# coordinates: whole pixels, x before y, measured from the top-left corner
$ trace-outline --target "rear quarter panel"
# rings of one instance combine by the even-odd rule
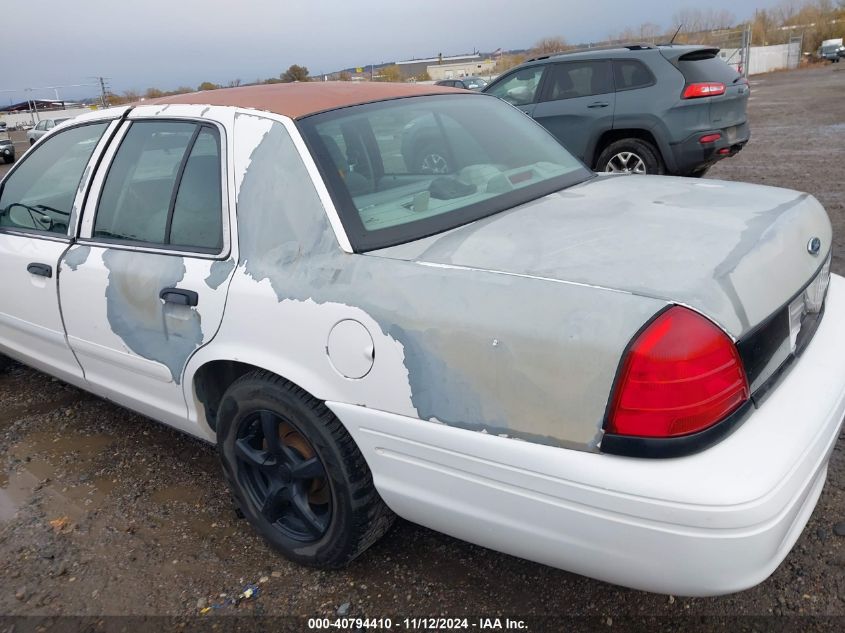
[[[621,354],[634,334],[665,302],[585,285],[343,252],[339,247],[322,202],[307,169],[283,125],[260,116],[240,115],[235,124],[239,261],[230,289],[223,321],[213,344],[202,349],[189,361],[188,376],[209,360],[224,359],[253,364],[287,378],[321,399],[364,406],[421,420],[547,444],[595,451],[600,440],[604,411]],[[328,353],[329,333],[338,322],[349,319],[359,322],[373,339],[373,368],[361,379],[346,378],[334,368]],[[188,400],[194,416],[203,419],[195,397]]]

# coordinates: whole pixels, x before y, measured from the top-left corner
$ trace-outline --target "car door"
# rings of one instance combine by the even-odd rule
[[[33,142],[38,140],[46,134],[47,121],[43,120],[38,122],[38,123],[32,131],[31,134],[31,138]]]
[[[214,337],[222,318],[228,283],[235,266],[230,242],[227,153],[224,127],[217,122],[195,118],[150,118],[137,110],[123,125],[96,175],[84,213],[78,242],[61,261],[60,296],[68,339],[94,391],[159,420],[189,431],[182,382],[183,369],[190,356]],[[200,113],[196,107],[184,106],[190,112]]]
[[[539,90],[543,81],[543,76],[547,65],[543,64],[518,69],[506,75],[487,88],[484,92],[498,97],[517,107],[527,114],[533,115]]]
[[[532,116],[559,139],[571,152],[587,162],[591,161],[595,143],[602,133],[612,129],[615,105],[611,63],[607,60],[585,60],[551,64],[537,105]]]
[[[90,171],[87,166],[102,152],[107,142],[109,128],[117,123],[101,120],[63,130],[32,149],[9,174],[0,187],[0,264],[4,283],[0,294],[0,351],[70,382],[80,383],[82,372],[66,340],[57,292],[59,260],[71,243],[76,210],[81,205]]]

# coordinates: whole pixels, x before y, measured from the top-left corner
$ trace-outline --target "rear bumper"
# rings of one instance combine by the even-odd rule
[[[372,470],[375,484],[387,504],[400,516],[429,527],[496,550],[618,584],[649,591],[695,596],[724,594],[751,587],[769,576],[790,551],[810,516],[825,482],[828,462],[845,417],[845,317],[845,279],[833,275],[824,318],[813,340],[770,397],[729,437],[702,453],[676,459],[648,460],[562,449],[473,432],[340,403],[327,403],[351,432]]]
[[[736,155],[747,143],[750,138],[750,130],[747,122],[743,124],[726,128],[698,132],[688,137],[684,141],[670,145],[670,151],[672,152],[676,175],[689,175],[701,169],[705,169],[722,159]],[[703,144],[699,142],[700,137],[712,134],[720,134],[719,141]]]

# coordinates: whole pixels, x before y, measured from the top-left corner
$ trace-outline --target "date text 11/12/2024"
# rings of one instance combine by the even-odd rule
[[[433,630],[527,630],[528,626],[524,620],[498,617],[491,618],[481,617],[476,619],[464,618],[432,617],[414,617],[401,619],[381,618],[309,618],[307,624],[308,630],[345,630],[380,629],[384,630],[401,629],[424,631]]]

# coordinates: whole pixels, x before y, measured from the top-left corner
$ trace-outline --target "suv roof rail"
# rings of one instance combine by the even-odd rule
[[[610,50],[625,49],[633,51],[654,49],[656,46],[646,43],[633,43],[631,44],[617,44],[589,47],[575,48],[534,57],[525,60],[525,63],[546,59],[553,57],[563,56],[578,53],[593,51],[603,51]]]

